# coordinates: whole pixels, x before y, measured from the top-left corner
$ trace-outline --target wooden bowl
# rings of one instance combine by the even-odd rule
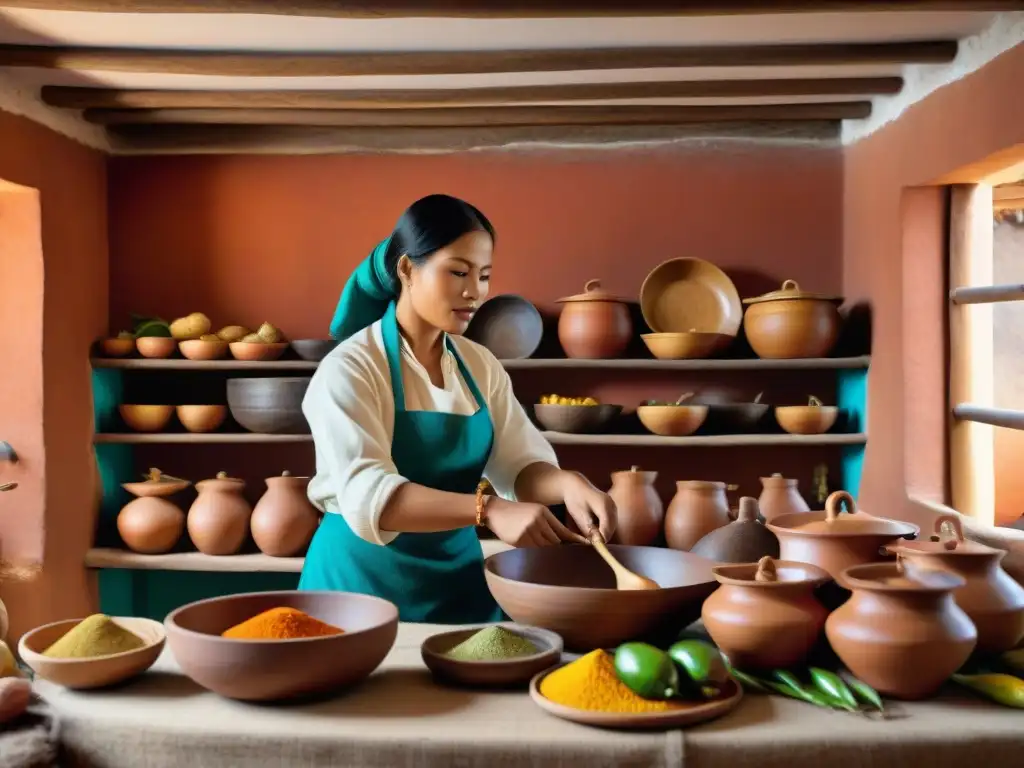
[[[802,405],[800,406],[779,406],[775,408],[776,419],[781,428],[788,433],[802,435],[821,434],[827,432],[836,422],[838,415],[838,408],[834,406]]]
[[[175,410],[173,405],[123,404],[118,406],[120,415],[129,428],[138,432],[157,432],[165,428],[169,422]]]
[[[543,334],[543,320],[540,313],[534,305],[519,295],[503,294],[492,298],[484,302],[475,314],[464,334],[467,338],[484,346],[499,359],[517,359],[530,357],[536,350],[541,342]]]
[[[224,341],[218,341],[195,339],[178,342],[178,346],[181,353],[187,359],[198,361],[206,361],[224,358],[227,353],[228,349],[228,342]]]
[[[271,377],[267,378],[230,378],[227,383],[227,401],[232,417],[244,428],[252,432],[268,434],[308,434],[310,429],[302,410],[302,402],[312,377]]]
[[[55,684],[74,689],[86,689],[103,687],[119,683],[144,672],[151,667],[163,650],[166,635],[163,625],[159,622],[144,618],[128,617],[111,617],[114,622],[142,638],[146,645],[137,649],[95,658],[68,659],[52,658],[42,655],[46,649],[83,619],[64,620],[43,625],[23,635],[18,644],[18,652],[22,660],[37,676]]]
[[[665,261],[649,273],[643,282],[640,292],[641,311],[645,322],[655,333],[688,332],[695,327],[707,332],[736,336],[743,319],[743,309],[736,287],[726,273],[710,262],[693,258],[676,258]]]
[[[559,405],[538,403],[533,406],[537,421],[547,430],[566,433],[594,433],[600,431],[621,414],[623,407],[619,405],[606,404],[592,405]]]
[[[353,593],[325,591],[273,591],[230,595],[202,600],[185,605],[171,612],[165,620],[169,647],[183,672],[200,686],[229,698],[252,701],[269,701],[301,697],[342,689],[362,681],[376,670],[390,651],[395,641],[398,627],[398,609],[393,603],[376,597]],[[344,630],[344,634],[322,637],[275,640],[239,640],[220,637],[223,631],[262,612],[277,607],[292,607]]]
[[[136,339],[136,347],[140,355],[147,358],[161,359],[171,357],[177,349],[178,344],[176,340],[170,337],[141,337]]]
[[[543,628],[560,634],[567,650],[585,652],[598,648],[612,648],[623,642],[641,639],[662,642],[675,640],[681,630],[699,617],[703,601],[718,586],[711,569],[716,563],[691,553],[656,547],[608,545],[609,551],[630,570],[657,582],[662,587],[656,590],[622,591],[616,589],[614,574],[597,552],[588,545],[565,544],[558,546],[519,548],[497,553],[487,558],[484,564],[485,576],[490,592],[507,615],[518,624]]]
[[[99,348],[102,355],[106,357],[117,358],[125,357],[133,353],[136,349],[136,342],[135,338],[106,338],[99,341]]]
[[[433,635],[424,640],[421,646],[421,656],[426,666],[439,681],[475,687],[501,687],[527,684],[534,675],[559,663],[563,649],[563,641],[557,634],[541,628],[521,626],[511,623],[502,623],[503,627],[531,641],[540,650],[534,655],[504,660],[488,661],[463,661],[449,658],[445,654],[454,647],[488,625],[460,629]]]
[[[332,339],[303,339],[290,341],[290,348],[303,360],[311,362],[319,362],[331,352],[337,345],[339,341]]]
[[[705,333],[692,331],[681,333],[657,333],[643,334],[641,337],[653,356],[658,359],[699,359],[709,357],[727,346],[734,337],[726,334],[714,333]]]
[[[280,358],[289,346],[287,342],[271,343],[238,341],[229,343],[230,352],[235,359],[243,361],[271,361]]]
[[[637,415],[644,427],[654,434],[661,436],[675,437],[692,435],[704,422],[708,413],[708,405],[642,405],[637,408]]]
[[[212,432],[222,425],[227,415],[227,405],[177,405],[176,410],[178,419],[187,431],[195,433]]]

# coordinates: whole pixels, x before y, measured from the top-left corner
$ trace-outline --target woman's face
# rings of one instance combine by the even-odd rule
[[[462,236],[446,247],[436,252],[424,263],[413,265],[409,259],[403,256],[398,266],[403,285],[402,292],[407,294],[417,315],[432,326],[448,333],[459,335],[464,333],[476,310],[487,297],[492,263],[493,241],[486,231],[473,231]]]

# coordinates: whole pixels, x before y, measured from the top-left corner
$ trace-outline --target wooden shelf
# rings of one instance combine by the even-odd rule
[[[275,443],[295,443],[312,442],[311,434],[279,434],[247,433],[157,433],[99,433],[94,436],[94,444],[234,444],[245,443],[254,444]]]

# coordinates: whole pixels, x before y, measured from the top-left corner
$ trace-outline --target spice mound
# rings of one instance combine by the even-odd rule
[[[109,655],[139,649],[146,645],[144,640],[132,632],[120,626],[108,616],[101,614],[94,614],[81,621],[46,649],[42,655],[53,658],[89,658]]]
[[[489,661],[506,660],[533,655],[539,652],[537,646],[528,639],[500,626],[492,626],[480,630],[445,653],[448,658],[460,661]]]
[[[319,620],[297,609],[286,607],[278,607],[263,612],[222,632],[222,637],[233,639],[249,640],[288,639],[320,637],[342,634],[343,630]]]
[[[670,711],[685,708],[687,703],[644,699],[628,688],[617,676],[612,655],[601,649],[597,649],[544,677],[539,686],[540,693],[554,703],[581,710],[615,713],[650,713]]]

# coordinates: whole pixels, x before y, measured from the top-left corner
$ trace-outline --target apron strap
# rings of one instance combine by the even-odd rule
[[[446,336],[446,346],[453,355],[458,365],[458,369],[476,401],[478,408],[482,410],[487,410],[486,402],[481,393],[474,379],[469,372],[462,358],[459,354],[450,338]]]

